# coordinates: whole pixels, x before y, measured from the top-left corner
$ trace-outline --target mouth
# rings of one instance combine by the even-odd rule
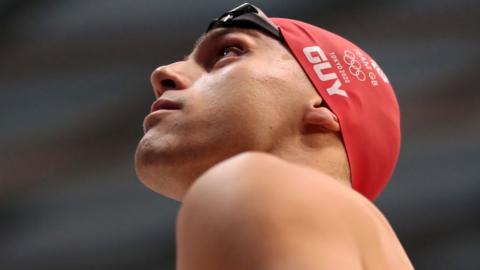
[[[177,110],[181,110],[183,106],[182,105],[181,103],[172,100],[164,99],[158,99],[152,104],[150,112],[145,118],[143,122],[143,127],[144,133],[145,133],[154,126],[161,121],[162,116],[164,113],[168,113]]]
[[[179,110],[183,107],[182,106],[180,103],[167,99],[158,99],[152,104],[151,109],[151,113],[161,110]]]

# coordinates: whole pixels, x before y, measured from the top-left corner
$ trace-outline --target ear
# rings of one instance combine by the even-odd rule
[[[305,124],[309,125],[313,125],[321,127],[328,132],[340,132],[340,127],[339,122],[337,117],[330,109],[325,106],[321,104],[322,100],[311,105],[306,109],[303,120]]]

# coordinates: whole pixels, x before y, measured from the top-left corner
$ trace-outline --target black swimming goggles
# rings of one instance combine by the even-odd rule
[[[262,30],[268,34],[279,40],[283,40],[282,36],[277,26],[276,26],[271,22],[269,21],[261,10],[255,6],[248,3],[245,3],[225,13],[218,18],[215,18],[209,25],[206,32],[208,32],[213,29],[221,27],[234,27],[254,29],[258,29]]]

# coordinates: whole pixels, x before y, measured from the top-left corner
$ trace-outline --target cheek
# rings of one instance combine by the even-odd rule
[[[230,66],[213,73],[204,76],[193,85],[189,94],[190,98],[188,116],[188,130],[194,130],[197,135],[209,141],[214,141],[224,143],[228,143],[236,141],[241,137],[247,140],[247,137],[255,136],[259,131],[259,127],[264,126],[265,116],[261,111],[266,109],[265,104],[265,96],[258,93],[264,92],[263,86],[253,79],[251,72],[240,69],[236,66]]]
[[[282,60],[272,61],[263,58],[256,60],[246,60],[229,65],[213,73],[207,74],[198,80],[192,88],[193,106],[196,112],[192,112],[198,122],[207,121],[210,127],[223,132],[233,131],[237,132],[270,133],[278,131],[285,122],[291,122],[293,126],[298,119],[296,108],[299,100],[303,98],[298,92],[307,92],[304,85],[310,82],[303,76],[303,71],[296,69],[296,62]],[[203,128],[199,124],[197,128]],[[296,89],[298,87],[303,89]]]
[[[215,72],[206,75],[196,82],[193,88],[195,92],[196,101],[203,107],[208,109],[211,113],[218,114],[229,114],[241,111],[244,113],[246,108],[255,109],[255,105],[265,98],[263,92],[264,84],[261,82],[259,74],[251,68],[244,68],[245,65],[235,64],[223,68]]]

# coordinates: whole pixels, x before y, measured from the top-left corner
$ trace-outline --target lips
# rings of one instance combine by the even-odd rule
[[[172,100],[166,99],[158,99],[152,104],[151,108],[151,112],[145,118],[143,123],[144,131],[145,132],[146,132],[160,121],[164,113],[169,113],[170,111],[181,110],[182,108],[182,104],[178,102]]]
[[[177,110],[181,109],[182,105],[179,103],[171,100],[165,99],[158,99],[152,104],[151,109],[151,113],[152,113],[159,110]]]

